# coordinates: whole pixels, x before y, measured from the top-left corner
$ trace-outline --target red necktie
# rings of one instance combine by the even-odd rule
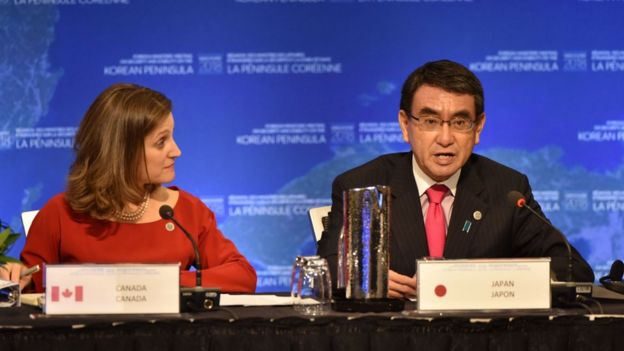
[[[446,225],[444,213],[441,205],[441,201],[449,190],[445,185],[439,184],[435,184],[426,191],[428,197],[429,205],[427,212],[425,224],[429,251],[429,255],[432,257],[443,257],[446,235]]]

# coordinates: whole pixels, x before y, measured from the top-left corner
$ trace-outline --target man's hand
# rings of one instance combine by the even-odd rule
[[[25,266],[19,263],[7,263],[3,265],[0,265],[0,279],[16,282],[18,282],[20,286],[20,291],[27,285],[31,282],[31,274],[28,274],[22,277],[21,272],[27,269]]]
[[[416,296],[416,283],[417,285],[416,277],[409,277],[395,272],[389,269],[388,284],[388,298],[408,299]]]

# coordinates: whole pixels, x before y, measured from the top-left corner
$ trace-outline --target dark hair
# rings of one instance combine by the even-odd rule
[[[410,112],[414,93],[423,85],[427,85],[439,88],[449,92],[472,95],[474,97],[476,117],[480,116],[484,110],[484,102],[483,89],[481,83],[474,73],[461,64],[448,60],[439,60],[425,63],[410,74],[404,82],[401,93],[400,109]]]
[[[126,203],[140,203],[147,192],[152,190],[153,185],[146,186],[139,182],[140,166],[144,163],[145,153],[144,147],[145,137],[171,113],[172,105],[170,100],[161,93],[139,85],[119,83],[110,86],[98,95],[85,114],[76,133],[74,147],[76,158],[70,169],[65,197],[73,210],[79,213],[84,213],[98,219],[109,219],[115,211],[121,211]]]

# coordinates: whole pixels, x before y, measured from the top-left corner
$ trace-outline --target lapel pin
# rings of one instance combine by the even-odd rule
[[[170,232],[174,230],[175,228],[174,224],[170,222],[167,222],[165,225],[165,229]]]
[[[473,213],[473,218],[478,221],[482,219],[482,215],[481,211],[478,211],[478,210]]]
[[[471,221],[467,220],[466,220],[463,226],[462,231],[466,233],[469,233],[472,223]]]

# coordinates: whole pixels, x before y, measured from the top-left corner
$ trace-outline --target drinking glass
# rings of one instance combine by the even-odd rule
[[[298,283],[303,267],[307,262],[307,261],[320,258],[321,257],[316,255],[314,256],[297,256],[293,264],[291,275],[291,287],[290,291],[293,304],[294,304],[299,294],[299,285]]]
[[[298,294],[294,302],[294,306],[295,310],[302,314],[315,316],[325,314],[331,310],[331,291],[332,291],[330,274],[327,262],[324,258],[314,258],[306,260],[301,269],[297,285],[297,290]]]
[[[7,281],[0,279],[0,307],[20,307],[20,291],[19,284],[11,281]]]

